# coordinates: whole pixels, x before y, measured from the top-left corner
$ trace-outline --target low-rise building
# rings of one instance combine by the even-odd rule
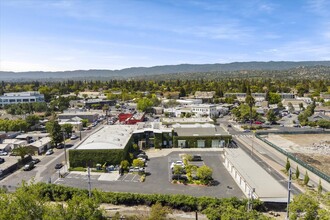
[[[21,92],[9,93],[5,93],[1,96],[0,97],[0,107],[2,107],[9,104],[28,103],[40,102],[44,102],[44,95],[36,91],[30,91],[26,92]]]
[[[58,115],[59,120],[70,119],[75,118],[73,117],[78,117],[82,119],[86,119],[91,123],[97,121],[99,115],[96,113],[83,111],[75,110],[73,111],[66,111]]]
[[[238,101],[243,102],[244,102],[246,97],[246,93],[226,93],[225,92],[224,97],[231,97],[235,96],[236,97]],[[266,93],[251,93],[252,97],[256,100],[255,101],[259,102],[264,101],[266,97]]]
[[[325,115],[330,116],[330,106],[316,106],[314,110],[314,113],[317,114],[321,114]]]
[[[315,114],[313,115],[309,117],[308,116],[308,121],[312,122],[316,122],[320,120],[325,120],[330,121],[330,116],[325,115],[321,114]]]
[[[28,147],[34,150],[36,153],[40,155],[44,153],[49,149],[51,148],[51,138],[49,137],[46,137],[42,138],[33,142],[28,144],[27,147]]]
[[[205,116],[213,118],[218,116],[218,112],[216,108],[216,105],[202,104],[198,104],[200,105],[193,105],[189,106],[191,109],[192,113],[194,113],[197,117],[201,117]]]
[[[202,99],[203,103],[212,101],[216,93],[215,91],[196,91],[194,95],[195,98],[198,99]]]
[[[232,136],[222,128],[218,126],[211,124],[194,124],[186,125],[182,124],[173,125],[173,129],[174,137],[173,136],[174,143],[174,147],[189,148],[217,148],[226,146],[231,142]]]
[[[287,109],[285,110],[289,110],[290,106],[290,102],[291,103],[294,109],[294,111],[299,111],[301,110],[300,107],[301,103],[305,109],[307,107],[307,103],[303,100],[291,99],[283,99],[282,102],[283,106]]]
[[[320,96],[320,98],[324,99],[325,103],[326,102],[330,101],[330,94],[328,93],[321,93]]]

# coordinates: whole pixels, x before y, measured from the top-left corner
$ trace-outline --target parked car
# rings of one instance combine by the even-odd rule
[[[5,159],[4,158],[0,158],[0,164],[4,163],[5,161]]]
[[[78,138],[78,136],[74,134],[71,134],[73,135],[69,138],[72,140],[74,140]]]
[[[191,161],[202,161],[202,157],[199,155],[193,155]]]
[[[187,176],[178,174],[173,174],[172,176],[172,180],[178,180],[187,181],[188,180]]]
[[[31,160],[33,161],[32,162],[35,164],[36,164],[40,162],[40,159],[36,158]]]
[[[49,149],[48,151],[47,149],[46,155],[50,155],[54,153],[55,152],[51,149]]]
[[[59,143],[56,147],[58,149],[63,149],[64,148],[64,144],[63,143]]]
[[[34,168],[34,162],[30,161],[32,162],[30,162],[24,166],[23,170],[26,171],[28,171]]]
[[[0,156],[7,156],[8,154],[8,152],[4,151],[0,151]]]
[[[129,172],[143,172],[141,173],[145,172],[145,168],[143,167],[131,167],[129,170]]]
[[[177,162],[172,162],[171,166],[170,167],[171,169],[175,168],[173,167],[177,165],[183,167],[184,169],[185,166],[183,162],[184,161],[175,161]]]
[[[55,169],[61,169],[63,166],[63,164],[61,163],[59,163],[55,165]]]
[[[263,122],[257,121],[255,121],[254,124],[261,125],[262,123]]]
[[[137,155],[137,158],[142,158],[146,160],[148,160],[148,156],[145,154],[141,154]]]

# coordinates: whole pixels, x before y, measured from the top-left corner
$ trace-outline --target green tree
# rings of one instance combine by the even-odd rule
[[[310,178],[309,177],[307,171],[306,172],[304,178],[304,185],[307,185],[309,181]]]
[[[36,115],[28,115],[25,119],[29,128],[31,128],[33,126],[37,125],[39,123],[40,117]]]
[[[61,130],[61,127],[58,122],[53,119],[46,123],[46,129],[48,133],[49,133],[53,143],[57,146],[57,144],[62,142],[63,140],[63,134]]]
[[[132,166],[135,167],[144,167],[144,162],[143,161],[138,159],[134,159],[132,163]]]
[[[167,215],[172,213],[172,210],[168,207],[163,207],[160,202],[157,202],[153,205],[152,205],[149,218],[147,219],[150,220],[165,220],[167,219]]]
[[[34,155],[34,153],[33,149],[32,149],[29,147],[20,145],[20,146],[17,147],[12,150],[13,153],[21,157],[21,159],[24,159],[25,155]]]
[[[326,129],[330,129],[330,121],[323,119],[317,121],[317,125],[321,128]]]
[[[293,113],[295,110],[292,103],[290,101],[288,104],[288,111],[291,113]]]
[[[151,99],[145,97],[143,98],[138,100],[137,107],[137,109],[143,112],[148,111],[150,110],[153,105],[153,103]]]
[[[127,160],[123,160],[122,162],[121,160],[120,167],[124,170],[128,170],[129,166],[129,162]]]
[[[269,95],[269,104],[277,104],[281,102],[281,98],[280,94],[276,93],[274,93],[270,92]]]
[[[250,125],[252,128],[252,111],[253,107],[255,104],[255,99],[252,97],[253,96],[248,94],[245,99],[245,103],[249,106],[250,114],[250,118],[249,116],[250,121]]]
[[[299,180],[300,172],[298,166],[297,166],[295,174],[296,179]]]
[[[83,127],[87,127],[88,121],[88,119],[83,119],[81,120]]]
[[[295,219],[299,219],[312,220],[317,219],[319,205],[318,201],[314,197],[307,194],[299,194],[294,197],[292,202],[290,203],[289,208],[290,219],[295,220]]]
[[[210,180],[212,180],[212,174],[213,172],[211,168],[205,165],[202,166],[197,169],[197,173],[196,174],[199,179],[206,182]]]
[[[267,119],[270,123],[275,123],[276,121],[276,116],[273,109],[270,109],[267,113],[266,115]]]
[[[70,124],[63,124],[61,127],[62,132],[64,130],[66,138],[67,137],[68,137],[72,134],[73,128],[74,127]]]
[[[173,167],[173,174],[178,175],[180,175],[184,173],[184,168],[182,166],[176,165]]]
[[[286,167],[285,165],[286,171],[287,172],[289,172],[289,170],[291,167],[289,159],[287,157]]]
[[[319,194],[321,194],[323,190],[322,183],[321,185],[321,180],[320,178],[317,190]]]

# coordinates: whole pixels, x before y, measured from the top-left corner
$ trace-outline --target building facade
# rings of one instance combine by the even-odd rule
[[[4,95],[0,96],[0,107],[2,107],[9,104],[26,103],[40,102],[44,102],[44,95],[39,93],[40,92],[33,91],[29,91],[27,92],[8,93],[4,93]]]

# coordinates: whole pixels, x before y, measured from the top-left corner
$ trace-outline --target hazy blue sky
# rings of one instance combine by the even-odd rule
[[[239,61],[271,61],[288,60],[292,61],[315,60],[330,60],[330,0],[220,0],[216,1],[206,0],[152,0],[148,1],[140,0],[133,1],[125,0],[71,0],[0,0],[0,70],[24,71],[35,70],[111,69],[118,69],[135,66],[149,66],[169,64],[192,63],[225,63]]]

